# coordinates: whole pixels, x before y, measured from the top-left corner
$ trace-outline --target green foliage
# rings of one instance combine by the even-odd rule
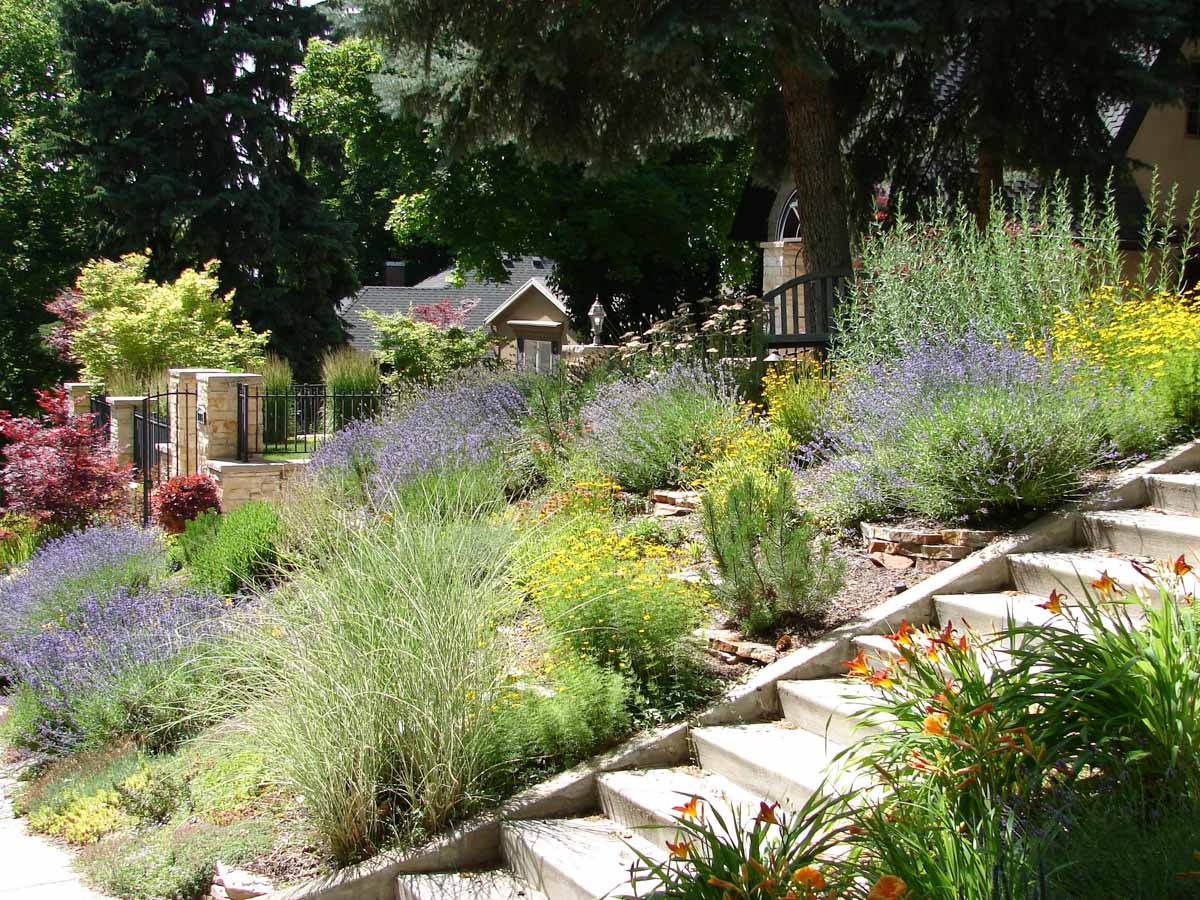
[[[453,326],[443,331],[430,323],[416,321],[402,314],[382,315],[368,311],[364,315],[378,332],[378,352],[382,361],[390,370],[391,378],[400,382],[428,384],[438,381],[453,372],[485,362],[497,339],[483,331],[468,331],[460,327]]]
[[[306,797],[303,812],[339,862],[367,856],[398,835],[408,837],[435,832],[474,807],[513,771],[507,761],[497,758],[495,698],[503,682],[504,664],[495,623],[516,602],[504,580],[512,539],[510,530],[467,515],[443,520],[400,508],[365,522],[346,516],[332,496],[326,504],[301,507],[287,513],[307,520],[290,545],[297,564],[294,581],[268,597],[259,611],[261,626],[234,635],[227,652],[237,675],[231,681],[230,710],[249,709],[251,740],[266,754],[283,785]]]
[[[825,367],[811,362],[803,361],[793,365],[778,365],[763,377],[763,396],[767,409],[767,420],[775,427],[785,432],[793,446],[809,445],[821,436],[828,407],[832,398],[831,372]]]
[[[46,533],[44,529],[40,531],[38,522],[30,516],[16,513],[0,513],[0,576],[29,559],[40,543],[45,539]]]
[[[216,367],[244,371],[260,366],[268,335],[254,333],[246,323],[230,324],[232,296],[219,294],[215,261],[198,270],[187,269],[172,283],[159,285],[147,278],[149,258],[140,254],[128,254],[120,259],[88,262],[76,283],[84,318],[72,335],[73,352],[82,362],[84,378],[101,383],[120,373],[150,382],[169,367]]]
[[[327,427],[330,431],[338,431],[354,420],[371,418],[378,413],[381,403],[379,395],[380,375],[378,361],[369,353],[346,345],[328,352],[323,356],[321,365],[322,379],[326,387]]]
[[[782,471],[766,482],[750,474],[722,491],[706,493],[702,504],[705,535],[721,576],[721,582],[714,586],[714,594],[740,619],[743,629],[764,635],[790,618],[811,619],[819,616],[843,582],[845,563],[834,556],[830,544],[799,509],[790,473]]]
[[[80,867],[86,880],[105,892],[131,900],[200,900],[211,886],[214,867],[217,862],[232,866],[244,865],[267,852],[274,845],[274,836],[269,821],[253,819],[220,826],[203,822],[178,822],[164,828],[128,833],[89,848],[80,855]]]
[[[149,248],[149,277],[167,282],[214,259],[220,261],[220,294],[233,293],[234,317],[272,335],[272,343],[310,380],[320,351],[343,340],[335,305],[354,291],[356,283],[348,258],[352,241],[351,229],[338,221],[317,187],[304,178],[305,163],[321,150],[289,111],[294,70],[302,62],[305,40],[324,32],[328,25],[316,7],[248,0],[234,6],[203,0],[183,6],[162,0],[131,4],[119,0],[66,0],[54,8],[75,90],[68,103],[71,160],[85,170],[88,192],[80,217],[96,224],[100,255],[112,257]]]
[[[899,487],[898,506],[937,521],[1001,515],[1024,509],[1046,509],[1080,491],[1084,475],[1104,463],[1107,449],[1100,428],[1086,402],[1070,392],[1047,392],[1044,385],[1033,386],[983,387],[961,392],[925,414],[908,419],[889,451],[907,474],[907,482]]]
[[[67,283],[85,254],[84,223],[79,211],[85,190],[78,166],[65,162],[58,143],[70,126],[65,106],[74,95],[59,45],[58,23],[52,6],[33,0],[1,0],[0,13],[0,141],[0,271],[0,297],[4,297],[5,313],[0,319],[0,408],[25,412],[33,411],[33,389],[46,388],[66,375],[61,365],[47,349],[39,330],[52,319],[43,306],[63,284]]]
[[[296,408],[295,401],[288,398],[294,382],[294,374],[290,362],[274,353],[267,353],[260,370],[263,377],[263,441],[266,446],[283,443],[293,433]]]
[[[211,512],[205,513],[188,523],[186,530],[176,540],[173,551],[184,565],[193,584],[227,595],[254,589],[275,574],[278,564],[278,550],[282,535],[282,526],[276,509],[267,501],[251,501],[223,515]]]
[[[631,684],[622,674],[587,660],[573,660],[555,668],[551,674],[551,685],[548,693],[532,690],[516,690],[502,695],[501,703],[505,714],[501,717],[499,741],[505,758],[530,762],[546,761],[556,766],[569,765],[596,752],[614,737],[628,729],[630,724]]]

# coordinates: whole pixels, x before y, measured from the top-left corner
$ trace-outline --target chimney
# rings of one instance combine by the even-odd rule
[[[409,286],[408,275],[408,263],[405,261],[386,261],[384,272],[384,286],[401,287]]]

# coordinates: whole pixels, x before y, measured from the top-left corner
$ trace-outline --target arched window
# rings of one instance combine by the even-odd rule
[[[776,241],[794,240],[799,238],[799,222],[797,208],[797,195],[794,190],[789,196],[779,216]]]

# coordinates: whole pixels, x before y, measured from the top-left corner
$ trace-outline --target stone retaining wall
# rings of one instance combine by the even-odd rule
[[[220,489],[222,510],[229,511],[255,500],[277,501],[281,498],[286,482],[304,470],[308,460],[271,462],[257,461],[244,463],[225,460],[208,460],[205,467],[206,473],[213,477]]]

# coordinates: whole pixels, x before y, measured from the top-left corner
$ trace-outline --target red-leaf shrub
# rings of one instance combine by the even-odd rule
[[[0,411],[0,436],[10,441],[2,450],[4,466],[0,479],[5,499],[5,510],[30,515],[54,528],[73,530],[114,514],[127,504],[126,490],[131,478],[130,467],[118,465],[103,436],[94,429],[91,417],[71,417],[68,395],[62,390],[36,391],[37,403],[44,413],[40,418],[15,417],[6,411]]]
[[[199,474],[173,477],[164,482],[155,494],[154,503],[156,518],[162,528],[169,533],[176,534],[183,532],[187,524],[205,511],[220,512],[219,492],[217,484],[210,476]]]
[[[464,327],[469,313],[478,305],[479,300],[463,300],[456,309],[447,297],[435,304],[421,304],[413,307],[411,313],[412,320],[426,322],[434,325],[441,330],[445,331],[452,327]]]

